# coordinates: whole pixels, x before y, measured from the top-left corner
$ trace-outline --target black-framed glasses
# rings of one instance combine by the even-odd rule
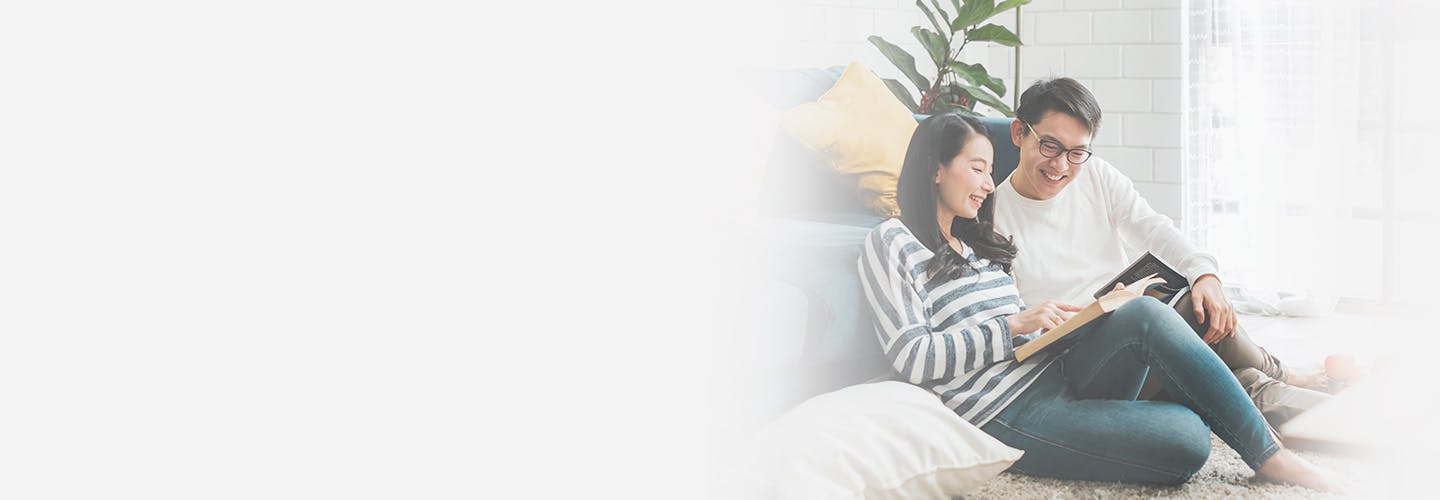
[[[1080,165],[1084,163],[1091,157],[1093,153],[1087,149],[1077,148],[1068,149],[1056,141],[1041,138],[1032,125],[1022,121],[1036,137],[1039,143],[1039,149],[1041,154],[1048,158],[1055,158],[1065,153],[1067,162],[1076,165]]]

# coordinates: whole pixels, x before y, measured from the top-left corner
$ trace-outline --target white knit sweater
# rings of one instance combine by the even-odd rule
[[[996,188],[996,229],[1001,235],[1013,235],[1018,251],[1012,270],[1022,300],[1032,306],[1050,300],[1083,306],[1093,300],[1093,293],[1145,251],[1150,251],[1185,275],[1191,283],[1204,274],[1218,273],[1218,264],[1213,256],[1200,250],[1179,232],[1170,218],[1155,211],[1135,189],[1131,180],[1102,158],[1092,156],[1069,186],[1050,200],[1032,200],[1019,194],[1008,178]]]

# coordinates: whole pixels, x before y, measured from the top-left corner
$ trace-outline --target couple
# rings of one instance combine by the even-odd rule
[[[922,122],[911,138],[897,190],[902,217],[883,221],[866,239],[859,264],[862,284],[877,321],[877,335],[893,366],[906,381],[932,390],[957,414],[1008,445],[1027,452],[1011,469],[1025,474],[1074,479],[1179,484],[1189,479],[1207,461],[1212,430],[1263,478],[1332,492],[1341,489],[1326,473],[1283,447],[1265,419],[1289,417],[1326,396],[1297,386],[1307,382],[1245,336],[1220,288],[1215,259],[1194,247],[1140,197],[1126,178],[1105,161],[1091,161],[1089,144],[1100,123],[1100,109],[1092,94],[1073,79],[1039,81],[1024,92],[1008,137],[1020,148],[1018,169],[997,188],[992,181],[993,141],[980,121],[954,114],[935,115]],[[1192,280],[1192,295],[1175,309],[1144,296],[1081,328],[1090,330],[1069,350],[1039,354],[1021,363],[1014,360],[1014,348],[1062,322],[1090,300],[1089,294],[1129,262],[1121,242],[1155,252]]]

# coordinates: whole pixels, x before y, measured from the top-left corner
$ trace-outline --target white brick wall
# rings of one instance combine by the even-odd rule
[[[1035,14],[1034,19],[1031,43],[1048,45],[1081,44],[1089,43],[1091,39],[1092,15],[1087,12],[1070,12],[1058,11]]]
[[[1153,163],[1155,167],[1155,181],[1164,183],[1177,184],[1181,182],[1180,168],[1181,162],[1181,150],[1178,148],[1156,148],[1153,152]]]
[[[1124,115],[1115,113],[1108,113],[1103,116],[1102,124],[1092,143],[1092,144],[1103,158],[1106,154],[1104,147],[1110,147],[1123,146],[1122,133],[1124,129]]]
[[[884,78],[895,78],[910,87],[909,81],[866,38],[876,34],[904,49],[916,58],[917,69],[928,78],[934,75],[934,65],[910,32],[912,26],[929,26],[929,22],[912,1],[898,0],[781,0],[763,14],[771,19],[756,22],[755,29],[767,29],[771,32],[754,34],[772,42],[775,49],[769,53],[770,59],[761,63],[767,66],[781,68],[801,67],[818,68],[846,65],[853,61],[860,61]],[[990,52],[981,47],[966,50],[967,61],[985,63]],[[1013,60],[1013,51],[1008,56]]]
[[[1052,10],[1064,10],[1064,6],[1062,0],[1034,0],[1031,4],[1024,6],[1022,10],[1029,12],[1036,12]]]
[[[1178,148],[1180,144],[1180,114],[1173,114],[1144,113],[1126,115],[1126,122],[1129,126],[1125,128],[1123,135],[1123,144],[1130,146],[1165,148]]]
[[[1077,45],[1065,48],[1065,75],[1076,79],[1091,78],[1118,78],[1122,76],[1121,57],[1122,47],[1117,45]],[[1021,51],[1022,62],[1027,53]],[[1021,85],[1029,85],[1025,81]]]
[[[1089,87],[1100,102],[1104,103],[1103,111],[1107,113],[1124,112],[1146,112],[1152,110],[1151,87],[1151,82],[1143,80],[1111,79],[1095,80],[1095,85]]]
[[[1065,8],[1072,9],[1095,10],[1108,9],[1116,9],[1121,7],[1121,0],[1068,0],[1065,4]]]
[[[1103,11],[1094,13],[1093,41],[1097,43],[1149,43],[1151,39],[1151,12],[1145,11]]]
[[[1178,9],[1180,6],[1180,0],[1124,0],[1123,7],[1128,9],[1133,8],[1141,9],[1154,8],[1174,8]]]
[[[1154,208],[1178,220],[1180,215],[1180,75],[1181,65],[1179,0],[1036,0],[1022,8],[1021,38],[1020,91],[1041,77],[1068,76],[1079,80],[1095,93],[1104,111],[1103,123],[1094,141],[1096,151],[1132,179]],[[1005,66],[1007,78],[1012,79],[1014,49],[992,49],[990,60],[1008,58],[1012,61]]]
[[[1177,43],[1181,40],[1180,36],[1181,15],[1169,9],[1155,10],[1151,12],[1152,18],[1153,40],[1168,42],[1173,41]]]
[[[1063,47],[1026,46],[1022,52],[1020,60],[1021,72],[1020,92],[1035,78],[1027,78],[1028,75],[1065,75],[1065,51]],[[1013,49],[1007,51],[1013,53]]]
[[[1181,60],[1180,46],[1176,44],[1171,45],[1130,45],[1125,47],[1124,64],[1124,76],[1128,78],[1180,78]]]
[[[1020,10],[1021,61],[1018,69],[1020,85],[1004,97],[1009,103],[1035,79],[1051,76],[1071,76],[1094,91],[1106,115],[1095,141],[1096,151],[1128,175],[1156,209],[1178,220],[1180,213],[1180,0],[1035,0]],[[884,77],[907,81],[865,38],[877,34],[910,51],[922,73],[933,75],[933,66],[908,31],[913,25],[928,26],[928,22],[910,0],[782,0],[775,10],[780,22],[760,24],[777,26],[777,49],[770,64],[777,67],[825,67],[860,60]],[[1011,87],[1015,85],[1015,49],[988,44],[967,49],[967,61],[982,63]],[[1015,30],[1015,15],[1008,13],[992,21]]]

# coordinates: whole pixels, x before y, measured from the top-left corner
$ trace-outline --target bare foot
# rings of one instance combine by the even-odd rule
[[[1257,472],[1257,476],[1265,480],[1288,484],[1293,484],[1323,492],[1341,495],[1345,495],[1349,492],[1343,484],[1331,478],[1332,474],[1305,460],[1287,449],[1282,449],[1265,462]]]
[[[1287,385],[1315,390],[1325,390],[1328,384],[1327,375],[1323,370],[1309,373],[1296,373],[1288,375],[1284,381]]]
[[[1347,354],[1333,354],[1326,357],[1323,368],[1315,371],[1303,373],[1292,373],[1286,376],[1284,383],[1291,386],[1300,387],[1334,394],[1347,387],[1365,376],[1368,370],[1351,355]]]

